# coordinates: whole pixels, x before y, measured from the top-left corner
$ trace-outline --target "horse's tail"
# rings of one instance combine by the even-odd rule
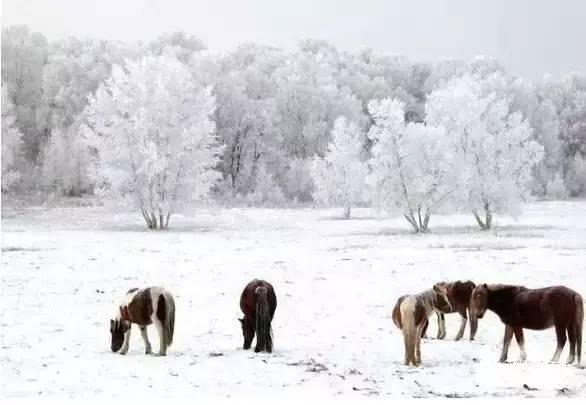
[[[583,321],[584,317],[583,300],[579,294],[575,294],[576,314],[575,331],[576,341],[576,345],[577,365],[580,366],[581,362],[582,337]]]
[[[171,294],[164,290],[159,296],[157,306],[157,314],[158,318],[162,321],[165,343],[167,347],[172,345],[173,341],[174,330],[175,316],[175,305],[174,300]]]
[[[407,364],[411,363],[416,364],[415,351],[416,347],[416,333],[417,333],[415,321],[415,306],[416,302],[414,297],[410,296],[404,299],[400,306],[400,311],[402,322],[402,330],[404,338],[405,352],[405,357]]]
[[[257,295],[256,306],[256,325],[255,325],[257,341],[257,347],[255,351],[260,351],[265,350],[270,353],[272,350],[272,341],[271,320],[268,299],[267,297],[268,293],[267,287],[263,286],[256,287],[255,294]]]
[[[401,296],[397,301],[393,309],[392,314],[392,320],[396,327],[400,329],[402,329],[402,324],[400,312],[400,306],[405,297],[406,296]]]

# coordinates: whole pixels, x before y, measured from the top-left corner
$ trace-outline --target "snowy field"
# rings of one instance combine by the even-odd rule
[[[480,321],[476,342],[453,342],[460,321],[457,314],[447,316],[448,337],[443,341],[429,339],[422,342],[423,367],[416,369],[402,366],[403,348],[401,333],[393,325],[389,315],[398,295],[420,292],[440,280],[470,279],[476,282],[520,283],[530,287],[564,284],[586,295],[586,202],[554,202],[529,204],[519,219],[496,217],[497,230],[479,233],[471,216],[431,217],[431,235],[412,235],[403,219],[378,219],[373,209],[354,210],[355,220],[340,220],[341,210],[200,209],[191,216],[173,216],[169,232],[146,231],[139,214],[112,215],[101,208],[18,209],[4,206],[2,214],[2,337],[0,393],[2,397],[52,396],[207,395],[237,397],[259,391],[270,394],[361,396],[365,395],[422,397],[521,396],[586,396],[586,370],[564,364],[568,349],[566,345],[561,364],[547,364],[555,349],[554,329],[541,332],[526,331],[527,363],[519,363],[516,342],[511,345],[508,364],[497,364],[504,327],[492,312]],[[126,356],[110,353],[108,325],[115,304],[128,288],[163,285],[176,296],[177,314],[174,344],[165,358],[144,355],[144,347],[138,329],[134,329],[129,352]],[[279,302],[274,320],[275,352],[270,355],[241,350],[239,296],[244,285],[253,278],[265,278],[274,284]],[[434,316],[428,334],[434,336],[437,330]],[[157,342],[154,329],[149,327],[151,342]]]

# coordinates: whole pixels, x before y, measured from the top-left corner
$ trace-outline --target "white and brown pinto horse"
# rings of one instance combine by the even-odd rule
[[[558,362],[566,340],[566,332],[570,343],[570,352],[567,363],[572,364],[577,357],[577,366],[580,366],[581,358],[582,331],[584,314],[582,297],[579,293],[564,286],[554,286],[537,289],[529,289],[523,286],[507,285],[492,285],[482,284],[473,289],[470,308],[472,315],[482,318],[487,309],[496,313],[505,325],[504,341],[499,361],[504,363],[507,359],[509,346],[514,334],[520,349],[522,362],[527,358],[524,343],[523,328],[535,330],[542,330],[555,327],[557,339],[557,347],[551,362]]]
[[[401,329],[404,337],[405,353],[404,364],[417,366],[421,364],[421,356],[420,345],[423,328],[427,325],[428,318],[434,311],[447,312],[451,311],[451,307],[447,295],[447,291],[446,287],[440,284],[435,284],[433,288],[415,295],[405,295],[400,297],[397,301],[392,314],[392,318],[395,325]]]
[[[159,335],[159,356],[166,356],[166,350],[173,342],[175,315],[175,305],[173,297],[169,292],[160,287],[149,287],[143,289],[133,288],[126,293],[116,310],[114,318],[110,320],[111,344],[111,350],[116,353],[119,349],[121,355],[126,354],[129,348],[131,326],[133,323],[138,325],[145,345],[145,353],[150,354],[152,350],[147,333],[147,326],[153,323]]]

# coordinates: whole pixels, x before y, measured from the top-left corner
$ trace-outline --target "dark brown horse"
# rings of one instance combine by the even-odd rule
[[[147,326],[154,323],[159,335],[159,356],[165,356],[167,347],[171,345],[173,340],[175,317],[175,305],[173,297],[169,292],[160,287],[150,287],[142,289],[134,288],[126,293],[117,307],[113,318],[110,322],[111,342],[111,350],[116,353],[119,349],[121,354],[126,354],[129,348],[130,335],[132,322],[138,325],[145,345],[145,353],[150,354],[152,350],[147,333]]]
[[[471,295],[475,285],[472,281],[457,281],[453,282],[442,282],[437,284],[444,285],[447,289],[447,296],[451,306],[451,310],[444,313],[453,313],[458,312],[461,317],[461,321],[460,328],[455,338],[456,341],[461,339],[463,336],[470,312],[469,308]],[[443,312],[435,311],[438,319],[438,339],[444,339],[446,335],[445,322],[445,316]],[[476,317],[470,316],[470,340],[474,340],[477,329],[477,321]],[[425,336],[428,325],[427,323],[424,327],[422,336]]]
[[[273,345],[271,324],[277,304],[276,296],[272,285],[264,280],[259,280],[255,279],[248,283],[241,294],[240,303],[240,307],[245,316],[239,320],[241,323],[244,340],[243,348],[246,350],[250,348],[256,332],[256,343],[255,352],[266,351],[271,354]]]
[[[506,362],[509,346],[514,334],[521,351],[521,360],[523,361],[527,358],[524,346],[523,328],[535,330],[542,330],[555,327],[557,339],[557,348],[551,361],[556,362],[558,361],[566,341],[566,332],[570,342],[570,352],[567,363],[572,364],[577,355],[577,364],[580,365],[581,359],[582,328],[584,315],[583,310],[583,301],[580,294],[564,286],[555,286],[537,289],[529,289],[522,286],[481,284],[473,290],[471,302],[471,314],[481,319],[487,309],[496,313],[505,325],[505,331],[502,351],[499,362]]]

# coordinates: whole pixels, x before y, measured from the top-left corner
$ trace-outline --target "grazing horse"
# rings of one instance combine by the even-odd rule
[[[505,285],[491,285],[483,284],[478,286],[472,291],[471,308],[472,315],[482,319],[487,309],[496,313],[505,325],[505,331],[502,351],[499,361],[504,363],[507,359],[508,349],[514,333],[521,352],[521,362],[527,359],[524,343],[523,328],[535,330],[542,330],[555,327],[557,339],[557,348],[550,362],[558,362],[566,340],[566,332],[570,342],[570,353],[566,364],[572,364],[577,355],[577,365],[580,366],[581,358],[582,328],[584,315],[583,310],[583,301],[580,294],[564,286],[554,286],[537,289],[529,289],[523,286]]]
[[[251,347],[252,341],[256,332],[256,343],[255,352],[266,351],[271,354],[273,345],[271,324],[277,304],[277,301],[272,284],[265,281],[255,279],[246,285],[240,297],[240,307],[245,316],[239,320],[241,324],[244,340],[243,349],[247,350]]]
[[[401,329],[404,337],[405,353],[404,364],[417,366],[421,364],[421,358],[420,345],[422,330],[425,325],[430,314],[435,310],[444,311],[450,311],[451,309],[447,295],[447,289],[440,284],[436,284],[430,289],[416,295],[406,295],[399,298],[393,310],[392,317],[394,324]]]
[[[460,340],[463,336],[470,311],[469,307],[471,295],[475,285],[472,281],[456,281],[454,282],[443,282],[439,283],[447,288],[447,294],[451,307],[451,311],[445,311],[445,313],[453,313],[458,312],[461,317],[461,321],[460,328],[455,338],[456,341]],[[444,339],[446,335],[445,320],[444,312],[436,311],[438,322],[438,332],[437,339]],[[478,325],[476,317],[470,316],[470,340],[474,340]],[[422,337],[424,337],[428,326],[427,322],[422,332]]]
[[[111,343],[111,350],[116,353],[119,349],[122,355],[126,354],[129,348],[130,334],[132,323],[138,324],[145,346],[145,354],[151,354],[151,345],[148,339],[146,327],[153,323],[158,331],[160,344],[158,355],[165,356],[166,350],[173,342],[175,315],[175,305],[173,297],[169,292],[160,287],[150,287],[142,289],[133,288],[126,293],[116,311],[114,318],[110,321]]]

